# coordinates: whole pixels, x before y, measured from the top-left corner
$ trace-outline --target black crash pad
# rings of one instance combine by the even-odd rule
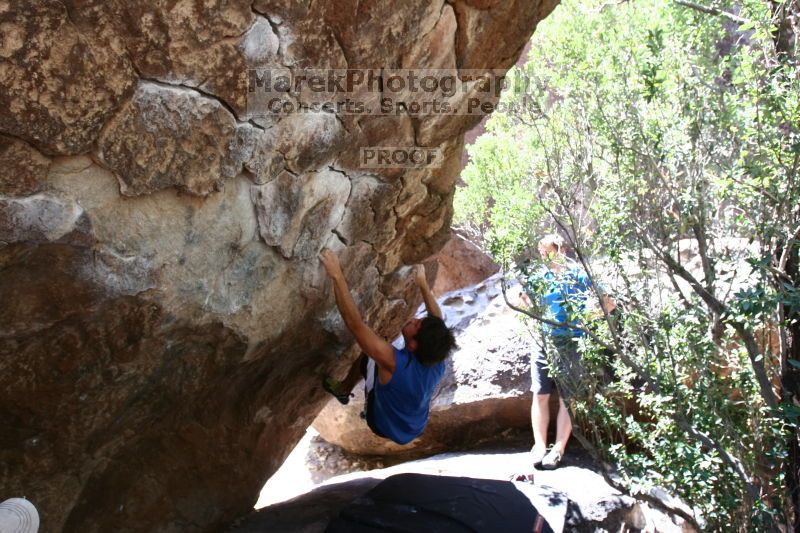
[[[342,509],[326,528],[326,533],[371,533],[375,532],[442,533],[517,533],[552,533],[552,529],[534,507],[529,499],[510,482],[470,478],[428,475],[410,473],[391,476]]]

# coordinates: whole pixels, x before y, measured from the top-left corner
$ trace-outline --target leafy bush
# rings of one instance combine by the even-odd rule
[[[618,466],[618,473],[632,491],[658,485],[673,490],[699,511],[709,530],[794,528],[798,520],[798,406],[800,354],[798,243],[800,236],[800,74],[795,53],[797,39],[778,19],[798,3],[718,2],[706,8],[690,2],[647,0],[622,3],[567,0],[536,31],[527,65],[510,74],[529,81],[526,91],[510,91],[502,96],[506,111],[492,115],[485,134],[469,150],[471,161],[462,176],[467,186],[457,190],[455,222],[479,235],[483,245],[508,271],[520,273],[541,232],[555,230],[564,236],[590,276],[615,295],[621,315],[583,323],[592,331],[580,348],[590,370],[583,401],[573,401],[572,413],[593,429],[583,439]]]

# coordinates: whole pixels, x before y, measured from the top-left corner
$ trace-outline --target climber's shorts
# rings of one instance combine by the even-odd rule
[[[554,349],[551,360],[557,365],[559,380],[558,385],[549,373],[550,365],[545,347],[541,347],[533,355],[531,363],[531,391],[535,394],[551,394],[557,388],[561,397],[565,399],[573,397],[581,380],[583,370],[580,360],[580,355],[577,348],[577,338],[561,336],[552,336],[549,343]]]
[[[361,375],[365,380],[365,393],[366,397],[364,413],[361,413],[365,419],[368,426],[373,433],[382,438],[388,438],[379,431],[375,426],[373,405],[375,400],[375,389],[374,384],[378,377],[378,369],[373,359],[363,355],[360,364]]]

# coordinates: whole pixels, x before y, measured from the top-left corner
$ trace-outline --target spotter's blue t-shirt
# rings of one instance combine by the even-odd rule
[[[544,281],[546,285],[545,293],[541,296],[544,305],[548,311],[548,317],[553,321],[577,325],[577,321],[570,316],[582,311],[585,307],[586,300],[590,293],[592,285],[589,277],[580,267],[572,266],[557,274],[546,268],[537,276]],[[553,336],[573,337],[584,336],[584,331],[563,327],[555,327],[543,323],[542,327]]]
[[[446,363],[442,362],[430,367],[421,364],[411,352],[405,348],[401,349],[394,348],[396,360],[395,370],[389,382],[384,385],[376,378],[374,402],[372,407],[375,427],[381,434],[399,444],[405,444],[422,434],[429,418],[430,405],[433,394],[444,373]]]

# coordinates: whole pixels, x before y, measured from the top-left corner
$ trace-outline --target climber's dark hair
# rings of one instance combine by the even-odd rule
[[[414,354],[419,362],[426,366],[433,366],[444,360],[456,346],[455,338],[452,332],[441,318],[431,315],[427,315],[422,321],[419,329],[414,338],[416,342],[416,349]]]

